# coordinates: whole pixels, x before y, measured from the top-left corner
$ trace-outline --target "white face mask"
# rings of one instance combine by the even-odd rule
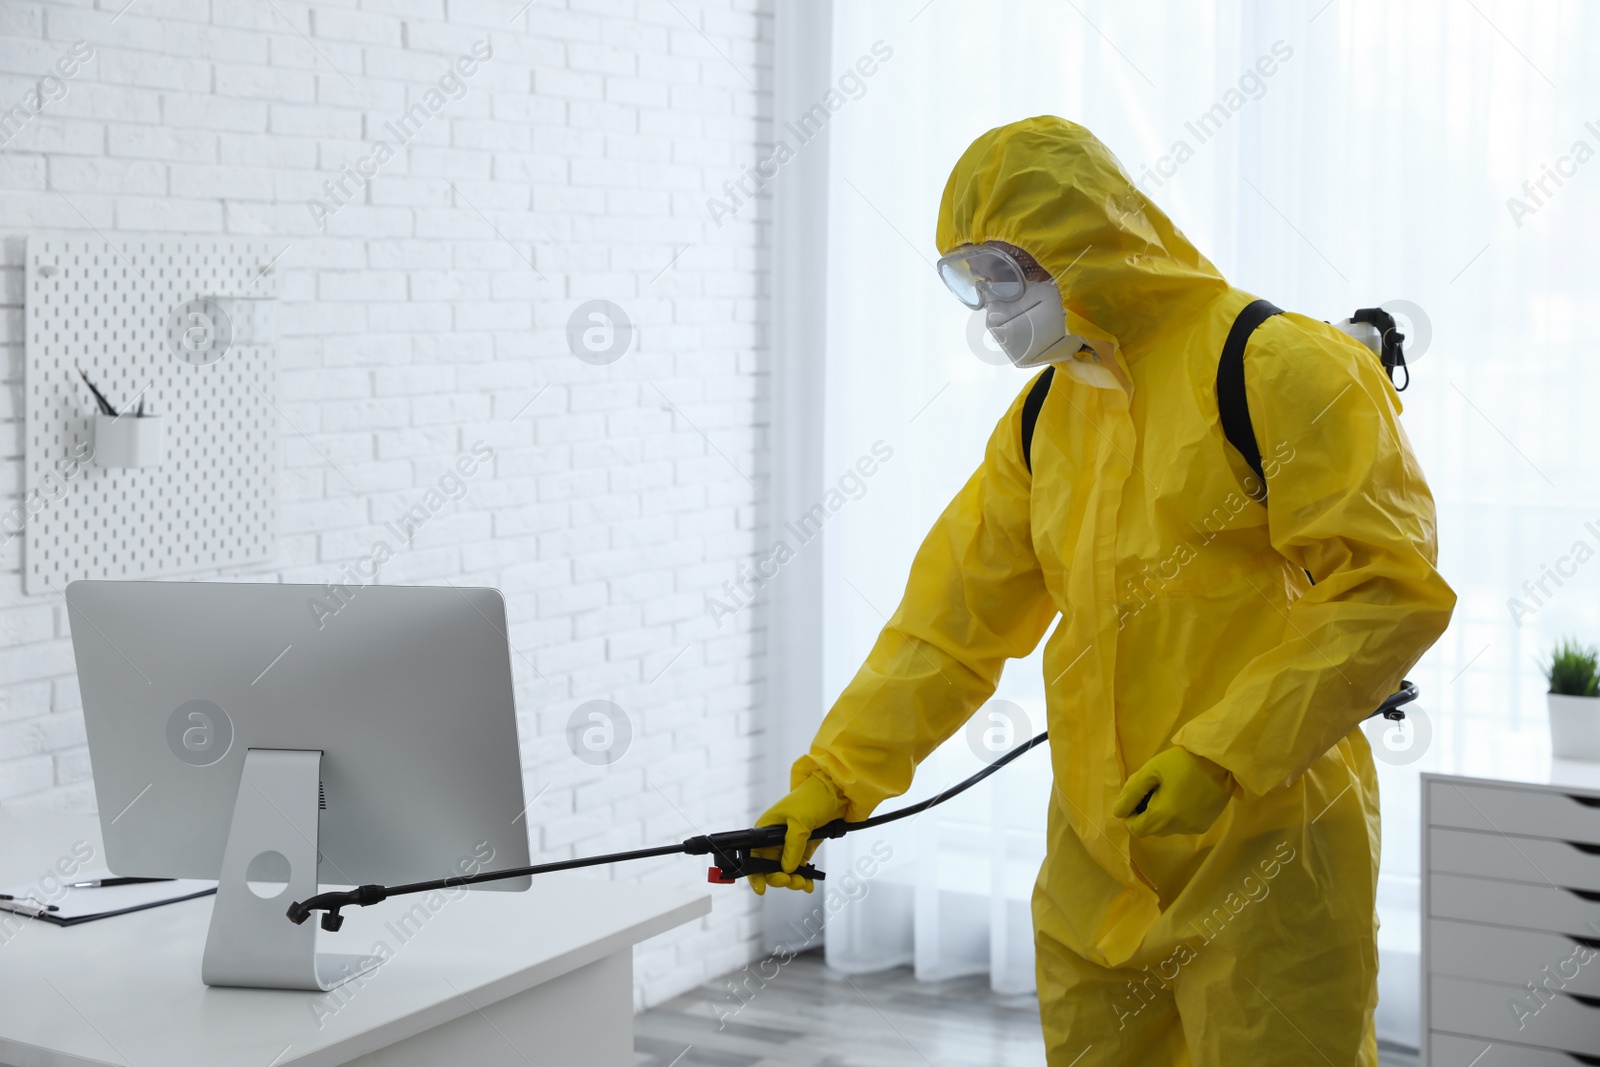
[[[1018,300],[1005,302],[990,301],[985,307],[985,325],[996,343],[1016,367],[1027,368],[1068,360],[1086,344],[1083,338],[1066,333],[1065,313],[1059,288],[1053,280],[1028,281]]]

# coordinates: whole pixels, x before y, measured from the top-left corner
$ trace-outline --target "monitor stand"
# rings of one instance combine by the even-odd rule
[[[291,923],[286,913],[289,902],[317,894],[321,751],[249,749],[244,762],[202,964],[202,979],[206,985],[327,991],[383,962],[376,956],[316,952],[317,925]],[[247,883],[247,870],[255,877]]]

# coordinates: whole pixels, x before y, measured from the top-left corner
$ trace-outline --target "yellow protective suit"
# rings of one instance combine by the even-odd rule
[[[1245,358],[1247,393],[1271,495],[1263,507],[1240,487],[1250,472],[1220,429],[1214,378],[1227,330],[1252,295],[1234,288],[1133,184],[1108,150],[1081,126],[1041,116],[984,133],[959,159],[944,191],[936,235],[941,255],[969,242],[1004,241],[1030,252],[1059,282],[1070,330],[1097,348],[1057,367],[1033,437],[1031,474],[1020,449],[1021,394],[994,431],[981,465],[942,514],[915,556],[903,601],[792,773],[792,785],[820,774],[847,800],[852,821],[908,788],[917,764],[991,695],[1007,659],[1028,655],[1059,615],[1044,656],[1054,781],[1047,848],[1033,897],[1039,991],[1050,1064],[1373,1065],[1379,812],[1375,772],[1361,723],[1448,625],[1455,596],[1436,570],[1434,503],[1397,418],[1401,402],[1372,353],[1328,324],[1295,313],[1272,317],[1254,333]],[[1133,838],[1110,808],[1126,777],[1172,744],[1226,767],[1236,783],[1233,799],[1204,835]]]

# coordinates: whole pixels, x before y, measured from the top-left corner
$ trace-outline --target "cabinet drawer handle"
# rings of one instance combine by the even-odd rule
[[[1571,841],[1564,841],[1570,847],[1586,854],[1591,855],[1600,855],[1600,844]]]
[[[1564,794],[1570,799],[1588,808],[1600,808],[1600,796],[1595,796]]]
[[[1600,951],[1600,939],[1567,934],[1567,937],[1578,945]]]
[[[1600,902],[1600,891],[1585,890],[1568,887],[1562,887],[1568,892],[1584,900],[1592,902]]]
[[[1572,1052],[1566,1052],[1566,1055],[1577,1063],[1588,1065],[1595,1065],[1595,1067],[1600,1067],[1600,1056],[1589,1055]]]

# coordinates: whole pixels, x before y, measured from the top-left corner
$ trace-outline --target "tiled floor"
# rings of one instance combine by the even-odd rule
[[[727,979],[709,983],[635,1018],[635,1067],[1040,1067],[1044,1064],[1035,997],[1002,997],[989,992],[986,976],[929,984],[915,981],[908,967],[874,975],[848,977],[824,966],[819,952],[797,956],[763,984],[751,977],[736,996]],[[1414,1067],[1416,1059],[1385,1054],[1383,1067]]]

